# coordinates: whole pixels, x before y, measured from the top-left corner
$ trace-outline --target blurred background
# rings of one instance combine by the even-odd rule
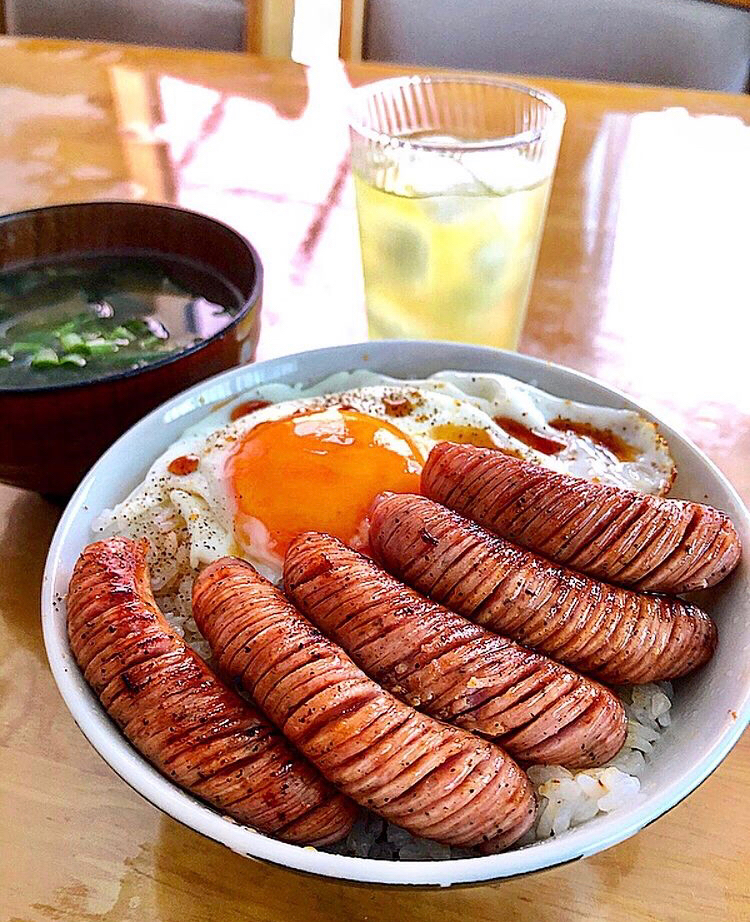
[[[416,65],[469,68],[503,72],[682,87],[731,92],[747,92],[750,55],[750,0],[295,0],[0,0],[0,31],[17,34],[262,53],[309,63],[324,56],[375,60]]]

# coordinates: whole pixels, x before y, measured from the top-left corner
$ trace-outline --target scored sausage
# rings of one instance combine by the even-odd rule
[[[70,582],[67,605],[70,646],[87,680],[107,710],[136,748],[171,779],[236,819],[289,842],[321,845],[345,838],[353,823],[358,809],[319,775],[263,716],[217,678],[204,661],[186,645],[164,618],[152,595],[147,564],[148,543],[116,537],[89,545],[80,556]]]
[[[242,560],[226,557],[206,567],[193,586],[194,617],[225,673],[241,682],[257,703],[295,745],[342,791],[374,812],[418,835],[456,846],[483,845],[490,852],[514,843],[529,827],[535,816],[535,801],[528,779],[515,762],[495,745],[458,728],[447,726],[401,703],[364,674],[341,649],[312,626],[276,588]]]
[[[712,620],[697,607],[677,599],[645,594],[606,584],[558,566],[512,544],[425,497],[407,494],[386,494],[376,500],[371,513],[370,542],[377,559],[390,571],[418,590],[482,626],[512,638],[578,670],[613,684],[642,683],[674,678],[697,668],[709,659],[716,645],[716,629]]]
[[[340,644],[366,672],[407,703],[439,718],[493,738],[517,759],[579,768],[602,765],[617,753],[625,741],[626,721],[623,705],[611,691],[536,653],[473,624],[403,585],[368,559],[327,534],[307,533],[297,538],[287,550],[284,568],[285,585],[292,600],[330,637]]]
[[[679,593],[712,586],[729,574],[741,558],[740,538],[727,515],[707,505],[643,494],[555,472],[531,462],[522,461],[497,451],[463,444],[440,443],[432,449],[422,473],[421,492],[513,542],[573,568],[605,580],[645,590]]]

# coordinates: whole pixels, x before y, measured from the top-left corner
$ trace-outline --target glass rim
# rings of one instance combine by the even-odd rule
[[[527,145],[540,141],[552,127],[564,125],[566,115],[566,107],[562,100],[547,91],[511,80],[499,77],[476,75],[427,74],[423,75],[414,74],[410,76],[398,76],[380,79],[364,84],[353,89],[347,110],[349,127],[367,140],[384,146],[408,148],[445,153],[464,151],[472,152],[502,148],[510,148]],[[372,95],[378,87],[384,89],[423,84],[452,84],[480,85],[517,91],[546,105],[550,113],[550,122],[541,129],[529,130],[502,137],[465,142],[444,144],[381,132],[366,125],[357,110],[363,100]]]

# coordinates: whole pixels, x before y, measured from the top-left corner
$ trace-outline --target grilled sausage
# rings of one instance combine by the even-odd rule
[[[644,590],[679,593],[712,586],[729,574],[739,561],[741,550],[740,538],[726,514],[706,505],[647,495],[562,474],[496,451],[462,444],[440,443],[432,449],[422,473],[421,492],[515,543],[568,566],[601,579]]]
[[[510,637],[580,671],[613,684],[641,683],[678,677],[707,662],[716,645],[716,629],[711,619],[696,607],[678,599],[644,594],[608,585],[553,564],[498,537],[425,497],[396,493],[378,498],[371,513],[370,540],[373,551],[386,568],[420,591],[486,628]]]
[[[193,592],[194,616],[224,671],[242,683],[257,703],[295,745],[343,792],[382,816],[418,835],[461,847],[481,844],[494,851],[515,842],[532,824],[536,806],[528,779],[515,763],[493,744],[424,716],[391,696],[361,671],[343,651],[302,617],[284,595],[242,560],[224,558],[208,566],[196,580]]]
[[[238,820],[289,842],[322,845],[346,837],[356,815],[356,807],[327,783],[253,707],[224,685],[169,625],[153,599],[146,560],[149,544],[118,537],[89,545],[80,556],[71,579],[67,603],[70,645],[84,675],[109,713],[140,752],[171,779]]]
[[[324,633],[343,646],[355,661],[394,694],[428,714],[492,738],[519,760],[587,768],[605,763],[619,751],[626,736],[626,720],[622,704],[610,690],[508,640],[473,624],[403,585],[368,559],[327,534],[307,533],[296,539],[287,551],[284,569],[285,586],[292,600]]]

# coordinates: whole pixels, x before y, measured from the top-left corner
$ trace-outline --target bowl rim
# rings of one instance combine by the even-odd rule
[[[474,355],[497,359],[498,374],[509,360],[519,362],[533,380],[534,370],[551,369],[565,380],[593,386],[623,407],[635,409],[658,423],[668,439],[675,439],[719,481],[739,510],[744,530],[750,530],[750,512],[722,472],[690,441],[626,395],[588,375],[545,360],[487,347],[432,341],[391,340],[332,347],[284,356],[226,371],[189,388],[161,405],[124,433],[87,473],[64,511],[51,542],[43,577],[41,613],[45,646],[55,682],[79,729],[114,771],[141,796],[179,822],[242,855],[301,872],[349,882],[418,887],[422,886],[443,887],[496,880],[548,869],[589,856],[625,840],[676,806],[706,779],[726,757],[750,721],[750,682],[741,691],[735,719],[722,728],[712,746],[646,802],[619,816],[619,812],[598,818],[595,832],[586,823],[561,836],[493,856],[432,861],[393,861],[337,855],[285,843],[235,823],[168,780],[140,755],[114,725],[85,682],[70,652],[66,631],[62,641],[56,633],[55,579],[71,525],[81,510],[88,512],[86,502],[89,490],[117,453],[182,403],[205,404],[206,416],[220,397],[201,402],[202,393],[231,382],[259,365],[268,367],[278,377],[287,376],[284,371],[312,359],[327,359],[331,372],[368,365],[375,369],[393,353],[405,348],[424,353],[419,361],[435,360],[431,352],[443,350],[439,361],[445,369],[451,366],[451,354],[469,358]],[[345,365],[336,360],[351,355]],[[243,393],[236,390],[230,400]],[[295,369],[304,378],[304,369]]]
[[[101,199],[103,200],[79,201],[25,209],[0,216],[0,234],[5,230],[5,225],[19,218],[52,211],[115,205],[143,209],[177,212],[203,220],[220,228],[234,236],[247,251],[254,266],[254,279],[251,291],[229,323],[200,342],[142,366],[126,369],[122,371],[78,381],[53,383],[25,388],[0,385],[0,398],[49,394],[114,383],[151,372],[195,354],[222,338],[260,307],[263,285],[263,265],[257,250],[246,237],[228,224],[207,214],[177,205],[136,201],[121,199]],[[147,248],[129,247],[125,249],[134,253],[157,252]],[[103,255],[110,251],[102,249],[90,251],[92,255]],[[5,267],[0,267],[0,275],[7,271]],[[163,255],[173,252],[164,250]]]

